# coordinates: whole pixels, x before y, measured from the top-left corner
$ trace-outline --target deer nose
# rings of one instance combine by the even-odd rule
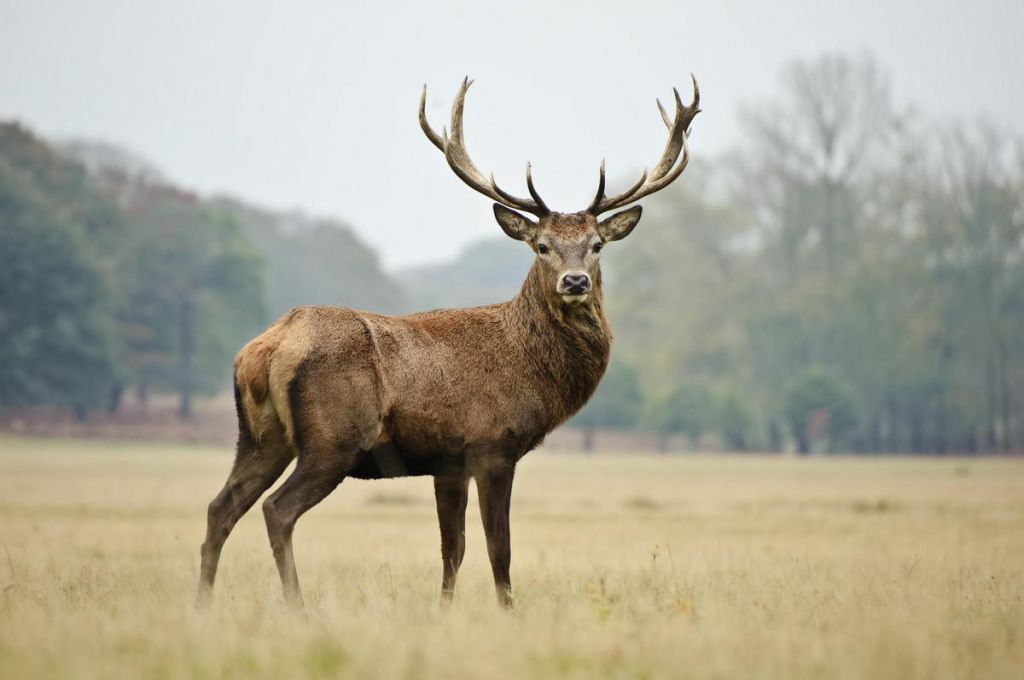
[[[564,274],[561,281],[564,294],[579,295],[589,292],[591,288],[591,281],[589,275],[584,272],[577,271]]]

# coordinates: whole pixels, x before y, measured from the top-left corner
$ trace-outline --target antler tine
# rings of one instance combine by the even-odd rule
[[[550,212],[546,205],[535,188],[532,176],[532,166],[530,162],[527,162],[526,173],[527,188],[531,196],[538,207],[546,213]],[[492,176],[492,184],[493,182],[493,174]]]
[[[640,178],[631,186],[623,192],[610,198],[606,198],[604,194],[606,181],[605,170],[605,159],[603,158],[601,163],[598,190],[592,202],[587,210],[595,215],[610,209],[610,207],[601,207],[605,205],[613,207],[629,202],[627,199],[642,186],[649,176],[646,168],[642,171]]]
[[[648,180],[650,176],[648,171],[645,167],[639,179],[631,186],[621,193],[611,197],[603,197],[603,189],[601,199],[594,208],[589,211],[595,215],[636,200],[632,198]]]
[[[667,113],[660,101],[660,99],[656,99],[656,103],[663,121],[666,127],[671,131],[672,125],[672,120],[669,118]]]
[[[604,197],[606,178],[605,169],[606,161],[603,156],[602,159],[599,171],[599,182],[597,191],[593,200],[587,210],[592,213],[597,209]]]
[[[450,134],[445,141],[444,152],[449,165],[457,175],[473,188],[479,191],[486,186],[481,174],[472,162],[465,148],[463,136],[463,111],[465,95],[471,83],[467,76],[463,81],[458,92],[452,108],[450,124]],[[489,188],[484,193],[489,194]]]
[[[466,77],[463,81],[452,107],[450,126],[450,136],[446,128],[442,136],[438,136],[430,127],[425,117],[425,107],[426,87],[421,95],[420,110],[420,125],[429,140],[443,152],[448,163],[457,176],[473,189],[509,207],[520,209],[541,217],[550,212],[534,188],[529,166],[527,170],[527,183],[532,199],[516,197],[501,189],[495,182],[493,172],[488,180],[472,162],[465,145],[463,134],[463,116],[465,95],[473,81]]]
[[[684,121],[685,109],[677,89],[673,88],[676,109],[672,124],[669,128],[669,137],[662,155],[649,176],[653,180],[660,179],[672,168],[678,159],[682,146],[682,138],[685,134],[685,127],[680,127]]]
[[[426,117],[425,109],[426,105],[427,89],[427,85],[424,84],[422,90],[419,106],[419,120],[420,126],[423,131],[432,144],[444,153],[445,148],[443,139],[431,127]]]
[[[493,171],[489,177],[488,188],[494,193],[489,195],[496,200],[510,207],[518,208],[532,213],[541,215],[547,213],[539,211],[529,200],[517,197],[503,190],[496,182]]]
[[[598,193],[588,210],[594,215],[628,204],[665,187],[677,178],[688,164],[689,154],[687,139],[690,124],[699,111],[700,92],[695,77],[691,74],[694,91],[693,102],[688,106],[684,105],[677,89],[673,88],[676,107],[674,118],[670,120],[661,102],[657,100],[658,109],[669,133],[665,148],[659,160],[650,173],[644,172],[640,180],[622,194],[609,198],[603,197],[604,172],[602,167]]]

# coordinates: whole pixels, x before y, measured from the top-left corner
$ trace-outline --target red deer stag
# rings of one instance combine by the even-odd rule
[[[489,558],[500,605],[511,606],[509,508],[516,463],[551,431],[581,408],[597,387],[609,361],[611,334],[604,312],[599,257],[604,244],[627,237],[642,216],[639,205],[598,220],[602,213],[628,205],[671,184],[688,165],[687,131],[699,108],[699,92],[695,79],[693,103],[685,107],[676,90],[674,118],[657,102],[668,131],[668,141],[659,162],[622,193],[606,197],[603,161],[596,196],[585,210],[573,213],[551,212],[535,189],[529,164],[525,175],[530,198],[513,196],[485,177],[470,159],[463,138],[463,103],[471,81],[464,80],[454,102],[449,130],[437,134],[425,119],[425,85],[419,107],[419,122],[429,141],[441,151],[454,173],[473,189],[494,200],[495,219],[508,237],[525,242],[537,255],[519,293],[508,302],[466,309],[441,310],[394,317],[320,305],[293,309],[240,351],[235,361],[234,384],[239,427],[236,459],[225,486],[209,505],[207,536],[202,548],[198,602],[210,599],[222,545],[239,519],[296,458],[294,472],[263,503],[267,532],[288,603],[302,605],[292,546],[293,529],[299,517],[330,494],[345,477],[372,479],[413,475],[433,475],[443,561],[442,600],[451,600],[465,548],[464,531],[469,479],[476,481]]]

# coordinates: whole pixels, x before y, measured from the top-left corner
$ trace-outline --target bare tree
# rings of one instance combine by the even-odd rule
[[[927,216],[930,226],[926,255],[944,293],[944,315],[950,324],[942,340],[963,359],[964,374],[952,377],[975,395],[977,442],[983,449],[1007,451],[1020,442],[1020,414],[1024,396],[1019,389],[1021,376],[1013,376],[1014,367],[1024,364],[1023,340],[1017,320],[1024,317],[1024,279],[1022,275],[1024,253],[1024,145],[1007,136],[989,122],[981,121],[972,124],[946,127],[935,147]]]
[[[802,251],[820,252],[827,272],[838,267],[842,249],[854,240],[861,205],[854,183],[873,155],[883,148],[893,115],[888,78],[871,58],[831,54],[808,62],[793,62],[784,72],[781,94],[777,99],[744,109],[742,120],[750,141],[744,155],[742,194],[748,196],[760,217],[760,225],[769,239],[776,240],[794,275],[799,274]]]

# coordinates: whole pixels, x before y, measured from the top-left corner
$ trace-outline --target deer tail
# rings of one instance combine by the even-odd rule
[[[248,343],[238,354],[235,361],[234,375],[236,399],[240,427],[247,427],[254,440],[258,442],[264,429],[263,424],[263,417],[266,412],[269,392],[269,373],[271,356],[278,343],[276,339],[260,336]]]

